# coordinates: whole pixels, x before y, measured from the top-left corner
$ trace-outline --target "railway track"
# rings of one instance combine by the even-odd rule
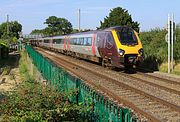
[[[134,74],[129,74],[120,72],[122,73],[119,74],[126,76],[135,80],[137,80],[144,83],[148,84],[152,86],[157,87],[159,88],[175,94],[180,95],[180,83],[175,81],[168,80],[166,81],[165,79],[155,76],[151,76],[153,75],[146,74],[139,72],[138,72]]]
[[[179,80],[179,81],[171,80],[160,77],[152,75],[146,73],[146,77],[150,78],[161,81],[171,84],[178,85],[180,85],[180,81],[180,79],[175,79],[178,80]],[[141,72],[137,72],[138,74],[142,76],[143,75],[145,74]]]
[[[179,104],[176,104],[172,102],[165,100],[141,90],[123,82],[120,80],[116,79],[116,77],[112,77],[105,75],[108,71],[103,73],[103,71],[98,72],[94,69],[90,67],[80,65],[76,62],[73,62],[69,60],[65,59],[61,56],[41,49],[38,49],[39,53],[52,60],[53,61],[57,64],[71,72],[84,80],[93,87],[95,87],[97,91],[98,90],[102,91],[105,94],[112,98],[119,103],[131,108],[136,112],[144,116],[150,121],[180,121],[180,108]],[[124,74],[121,74],[125,77],[130,77],[128,76],[124,76]],[[128,79],[124,79],[122,80],[126,80]],[[173,91],[169,91],[167,92],[171,92]],[[117,72],[116,75],[118,74]]]
[[[175,78],[171,79],[173,78],[166,75],[165,77],[161,75],[162,76],[159,76],[148,74],[148,72],[152,72],[154,71],[150,71],[140,68],[138,68],[138,72],[137,73],[141,75],[143,75],[145,74],[141,72],[147,72],[146,75],[146,77],[156,79],[154,80],[159,80],[164,82],[176,85],[180,85],[180,76],[179,78]]]

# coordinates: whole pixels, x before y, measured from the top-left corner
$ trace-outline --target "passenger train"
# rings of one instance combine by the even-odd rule
[[[61,36],[47,37],[43,38],[39,38],[30,40],[30,44],[41,47],[51,50],[59,52],[67,55],[71,55],[71,56],[89,60],[95,62],[101,63],[103,66],[110,67],[129,67],[136,66],[143,61],[144,57],[143,47],[136,31],[129,27],[119,26],[115,27],[113,27],[102,30],[91,31]]]

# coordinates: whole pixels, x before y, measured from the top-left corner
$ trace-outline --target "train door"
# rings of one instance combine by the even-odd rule
[[[65,52],[67,48],[66,39],[67,37],[65,35],[64,40],[64,44],[63,49]]]
[[[113,49],[112,51],[113,48],[113,45],[112,38],[110,34],[111,33],[106,33],[105,36],[105,52],[107,57],[112,57],[113,53]]]
[[[106,32],[105,37],[105,53],[107,57],[110,62],[108,62],[112,64],[112,65],[117,62],[117,60],[116,62],[118,54],[117,51],[117,47],[116,47],[114,39],[111,32]]]
[[[53,47],[53,40],[54,39],[50,38],[49,42],[50,46],[49,44],[51,50]]]
[[[104,46],[105,38],[105,33],[104,32],[101,32],[97,33],[97,45],[96,43],[98,51],[100,55],[100,57],[104,58],[106,54],[105,53],[105,47],[104,49],[105,45]]]
[[[66,44],[67,42],[67,50],[70,51],[71,51],[70,46],[70,37],[68,35],[67,39]]]
[[[92,44],[92,53],[95,57],[96,53],[95,44],[96,39],[96,35],[94,34],[93,33]]]

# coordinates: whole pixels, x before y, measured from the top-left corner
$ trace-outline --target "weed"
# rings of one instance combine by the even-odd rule
[[[10,71],[10,66],[7,66],[1,69],[2,71],[2,75],[8,75]]]
[[[69,90],[68,92],[59,92],[49,85],[43,86],[43,84],[36,82],[34,77],[30,75],[29,70],[27,67],[27,56],[26,52],[22,52],[21,54],[21,58],[19,63],[19,67],[20,73],[23,78],[24,82],[18,85],[18,87],[13,91],[7,93],[3,95],[3,101],[1,98],[0,105],[0,120],[4,121],[4,122],[8,121],[17,122],[21,121],[22,122],[46,122],[67,121],[77,121],[79,122],[84,121],[82,122],[87,121],[87,118],[82,118],[81,114],[87,112],[91,110],[90,106],[87,107],[82,104],[80,105],[75,104],[77,103],[70,103],[68,100],[69,97],[74,98],[76,97],[78,91],[77,89],[73,90]]]

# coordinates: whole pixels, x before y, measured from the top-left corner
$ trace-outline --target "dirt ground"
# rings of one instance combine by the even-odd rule
[[[9,58],[8,59],[4,59],[4,60],[0,62],[1,63],[0,68],[1,68],[0,79],[0,93],[3,92],[9,91],[13,90],[14,87],[22,81],[20,77],[19,69],[18,65],[20,56],[19,53],[15,52],[9,54]],[[5,67],[9,67],[8,72],[9,73],[4,74],[2,70]]]

